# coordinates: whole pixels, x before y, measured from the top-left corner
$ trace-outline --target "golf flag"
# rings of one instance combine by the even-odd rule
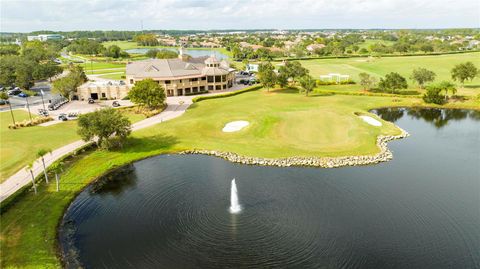
[[[42,96],[44,96],[44,92],[41,88],[41,92]]]

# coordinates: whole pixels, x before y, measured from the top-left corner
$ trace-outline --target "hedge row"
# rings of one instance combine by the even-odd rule
[[[236,91],[222,94],[205,96],[199,96],[192,99],[193,104],[194,103],[199,102],[205,100],[212,99],[223,98],[237,95],[243,93],[258,90],[263,87],[260,85],[257,85],[249,87]]]
[[[305,60],[327,59],[331,59],[354,58],[362,58],[371,56],[374,57],[395,57],[418,56],[433,56],[437,55],[456,54],[479,52],[480,50],[467,50],[465,51],[459,51],[441,52],[419,53],[415,53],[393,54],[388,54],[372,55],[368,54],[354,55],[350,55],[328,56],[306,57],[295,57],[280,59],[275,59],[272,61],[277,62],[284,61],[284,60],[288,61]]]
[[[319,90],[315,90],[314,93],[323,94],[349,95],[360,96],[371,96],[388,97],[392,97],[411,98],[420,98],[423,96],[419,95],[405,95],[397,94],[381,93],[363,92],[359,92],[339,91],[331,91]]]

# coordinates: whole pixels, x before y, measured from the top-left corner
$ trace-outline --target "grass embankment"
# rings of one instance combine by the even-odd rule
[[[51,149],[56,149],[80,139],[76,132],[77,128],[77,123],[73,120],[56,124],[49,126],[39,126],[25,127],[17,129],[9,129],[8,126],[12,121],[10,111],[0,113],[0,182],[2,182],[15,173],[36,159],[37,150],[46,148]],[[132,122],[136,122],[145,119],[145,116],[133,112],[129,110],[122,110],[123,114],[127,116]],[[21,110],[14,110],[14,116],[16,121],[21,121],[29,118],[28,112]]]
[[[261,90],[225,98],[206,100],[194,104],[182,117],[135,132],[128,140],[128,145],[121,150],[112,152],[96,151],[78,157],[66,170],[61,179],[61,191],[56,193],[54,183],[47,186],[41,181],[38,196],[27,192],[7,211],[3,213],[0,240],[2,251],[2,268],[16,267],[29,268],[46,267],[55,268],[61,266],[57,256],[55,230],[64,210],[79,191],[96,178],[114,168],[146,157],[193,148],[229,151],[251,156],[278,157],[299,155],[304,156],[333,156],[374,153],[378,150],[375,145],[376,136],[380,134],[394,134],[399,132],[393,124],[381,120],[384,125],[380,127],[373,127],[355,116],[354,112],[368,113],[369,109],[377,107],[424,105],[420,98],[403,98],[337,95],[326,96],[318,95],[307,97],[299,94],[294,90],[279,90],[268,92]],[[251,125],[237,133],[224,133],[220,130],[227,123],[234,120],[248,120]]]

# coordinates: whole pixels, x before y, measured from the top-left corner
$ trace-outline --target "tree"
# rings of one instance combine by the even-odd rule
[[[5,100],[7,102],[8,102],[9,107],[11,114],[13,125],[14,127],[15,125],[15,120],[13,112],[12,107],[9,101],[9,97],[7,93],[2,91],[1,93],[0,91],[0,99]]]
[[[288,84],[288,77],[285,73],[279,72],[278,71],[277,78],[277,83],[281,88],[285,88]]]
[[[393,93],[397,90],[402,89],[406,89],[408,86],[407,82],[405,78],[399,74],[394,72],[391,72],[384,77],[386,78],[381,78],[379,84],[379,88],[383,91],[390,91]]]
[[[295,84],[295,79],[298,78],[302,77],[308,74],[310,72],[299,63],[301,62],[295,61],[286,61],[284,65],[279,68],[279,73],[286,76],[288,78],[292,78],[292,79]]]
[[[479,71],[475,65],[471,62],[466,62],[454,66],[454,67],[451,71],[451,75],[453,80],[458,81],[463,85],[466,80],[472,80],[478,75]]]
[[[34,82],[33,71],[35,67],[35,63],[32,61],[22,58],[20,58],[19,62],[17,62],[15,70],[15,84],[19,87],[23,89],[29,90],[34,84]]]
[[[438,82],[437,87],[440,88],[445,94],[445,101],[446,101],[448,97],[448,93],[451,92],[453,96],[454,95],[456,94],[457,90],[454,84],[448,81],[443,81],[439,83]]]
[[[62,162],[54,162],[50,167],[50,169],[54,172],[56,181],[56,190],[58,193],[59,189],[59,174],[63,171],[64,163]]]
[[[41,158],[43,166],[44,174],[46,183],[49,184],[48,177],[45,163],[44,156],[48,153],[52,154],[50,153],[52,152],[51,149],[39,149],[37,152],[37,157],[40,158]]]
[[[159,59],[171,59],[176,58],[178,57],[178,53],[175,51],[164,49],[162,49],[157,52],[155,57]]]
[[[166,98],[164,88],[152,79],[144,79],[144,80],[136,82],[128,94],[129,98],[133,103],[142,105],[147,107],[151,109],[159,107],[164,104]]]
[[[26,171],[30,173],[31,177],[32,185],[34,189],[34,193],[37,194],[37,190],[36,186],[35,179],[33,172],[33,164],[29,163],[31,164],[28,164],[25,168]]]
[[[433,84],[435,85],[430,85],[426,87],[426,92],[423,96],[423,100],[427,103],[443,104],[444,102],[444,97],[441,95],[442,89],[438,84]]]
[[[87,81],[88,79],[83,71],[83,68],[80,66],[73,65],[69,67],[69,72],[66,76],[56,80],[52,84],[52,88],[53,92],[58,93],[64,97],[70,99],[80,85]]]
[[[364,90],[369,90],[375,85],[376,81],[375,77],[369,75],[368,73],[363,72],[359,74],[360,81],[360,85],[363,86]]]
[[[262,83],[265,88],[267,88],[267,92],[269,89],[274,87],[276,83],[276,78],[275,67],[269,62],[264,62],[266,63],[261,63],[258,70],[258,76],[260,83]]]
[[[313,77],[307,74],[305,75],[299,79],[300,84],[303,89],[304,89],[306,96],[308,96],[308,93],[312,91],[315,88],[316,84],[316,83]]]
[[[425,68],[417,68],[412,71],[411,79],[417,82],[421,89],[422,88],[423,89],[425,83],[434,81],[436,76],[436,74],[432,71],[429,70]]]
[[[104,52],[104,56],[109,57],[115,58],[128,57],[128,53],[122,51],[120,47],[116,45],[112,45],[108,47],[107,47]]]
[[[90,141],[95,138],[97,139],[96,146],[108,149],[122,146],[124,141],[131,132],[131,123],[129,119],[123,115],[122,115],[120,111],[112,108],[107,108],[99,110],[93,112],[81,115],[78,120],[78,133],[84,141]]]
[[[157,49],[151,49],[147,51],[145,55],[150,58],[156,58],[157,54],[160,51]]]

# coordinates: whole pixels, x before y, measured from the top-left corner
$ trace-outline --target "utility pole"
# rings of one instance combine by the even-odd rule
[[[30,121],[32,121],[31,113],[28,100],[28,97],[24,98],[26,99],[27,107],[29,114]]]

